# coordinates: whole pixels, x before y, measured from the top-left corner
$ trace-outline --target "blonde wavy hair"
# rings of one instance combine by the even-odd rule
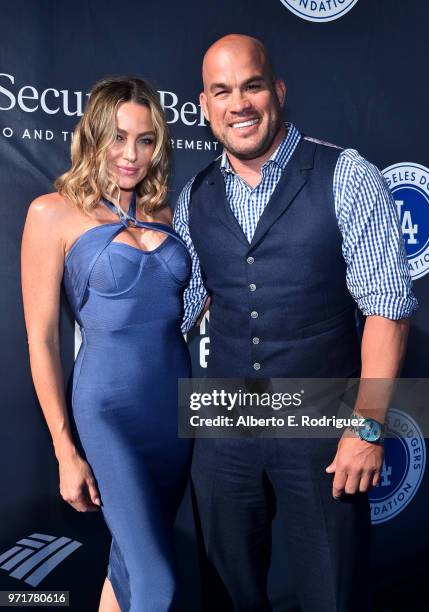
[[[120,211],[120,189],[113,174],[108,170],[106,150],[114,143],[116,136],[116,112],[119,105],[124,102],[133,102],[147,107],[150,111],[155,133],[155,145],[145,178],[136,185],[137,206],[147,214],[166,205],[168,170],[168,163],[170,151],[170,142],[165,117],[156,92],[145,80],[135,77],[110,77],[98,81],[93,87],[84,113],[75,129],[71,147],[71,168],[54,182],[59,194],[69,200],[84,212],[88,213],[98,205],[102,197],[109,198]]]

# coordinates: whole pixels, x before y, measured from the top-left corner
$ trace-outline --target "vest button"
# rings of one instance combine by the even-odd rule
[[[252,292],[256,290],[256,284],[252,283],[249,286],[249,290]]]
[[[251,318],[255,319],[258,318],[259,315],[257,311],[252,311],[251,314]]]
[[[259,337],[253,337],[252,341],[254,345],[258,345],[260,341]]]
[[[255,362],[253,365],[253,369],[257,371],[260,370],[261,366],[262,365],[258,362]]]
[[[246,260],[248,264],[253,264],[255,260],[254,261],[254,257],[250,256],[246,258],[248,259]]]

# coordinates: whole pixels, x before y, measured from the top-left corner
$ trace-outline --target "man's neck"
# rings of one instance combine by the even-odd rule
[[[273,141],[273,142],[269,149],[262,155],[256,158],[247,160],[239,159],[229,152],[225,151],[230,165],[234,172],[242,178],[253,188],[257,186],[261,179],[261,168],[270,158],[286,135],[286,126],[283,124]]]

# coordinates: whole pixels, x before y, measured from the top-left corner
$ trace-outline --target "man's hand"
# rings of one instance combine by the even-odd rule
[[[326,472],[330,474],[335,473],[332,492],[334,498],[338,499],[343,494],[353,494],[359,492],[367,492],[372,487],[378,484],[380,477],[380,473],[383,461],[384,451],[382,444],[377,444],[366,442],[346,431],[340,439],[335,457],[331,464],[326,468]]]

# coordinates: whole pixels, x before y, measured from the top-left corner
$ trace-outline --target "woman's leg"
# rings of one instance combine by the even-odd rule
[[[110,581],[106,577],[101,594],[99,608],[98,612],[121,612]]]

